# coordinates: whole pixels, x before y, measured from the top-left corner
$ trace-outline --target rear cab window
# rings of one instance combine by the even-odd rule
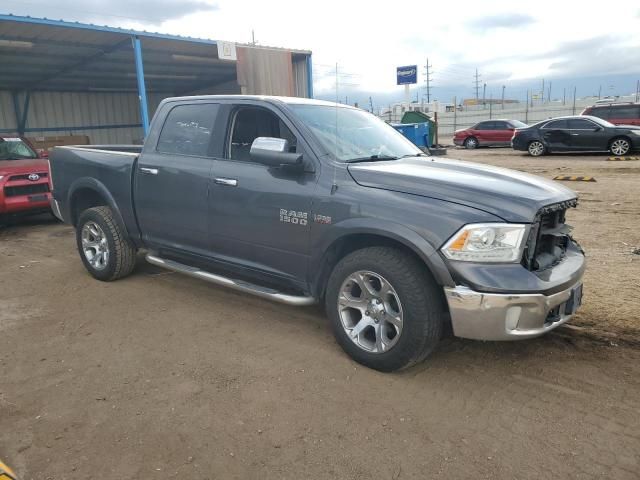
[[[204,157],[211,156],[211,140],[215,122],[219,108],[219,104],[203,103],[194,104],[178,105],[172,108],[168,114],[159,137],[156,149],[160,153]]]

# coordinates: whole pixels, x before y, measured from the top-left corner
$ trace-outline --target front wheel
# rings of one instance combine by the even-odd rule
[[[129,275],[135,266],[136,258],[136,249],[117,222],[111,209],[105,205],[88,209],[81,213],[76,229],[76,238],[78,251],[85,267],[94,278],[104,281],[112,281]]]
[[[474,137],[468,137],[464,142],[464,147],[467,149],[473,149],[477,148],[479,144],[478,140]]]
[[[629,141],[624,138],[617,138],[612,141],[609,149],[612,154],[618,156],[622,156],[626,155],[629,151],[631,146]]]
[[[529,143],[528,148],[528,153],[532,156],[537,157],[543,155],[545,152],[545,147],[543,143],[539,141],[533,141]]]
[[[349,254],[336,265],[328,281],[326,296],[326,308],[336,339],[345,352],[358,362],[373,369],[389,372],[410,366],[421,361],[434,349],[442,334],[444,308],[439,288],[424,265],[415,258],[404,252],[390,247],[369,247]]]

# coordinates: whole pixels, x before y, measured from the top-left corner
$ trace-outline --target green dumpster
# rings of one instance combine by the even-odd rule
[[[435,122],[427,115],[421,112],[415,111],[408,111],[403,114],[401,121],[402,124],[421,123],[425,122],[429,123],[429,139],[428,146],[434,145],[435,141]]]

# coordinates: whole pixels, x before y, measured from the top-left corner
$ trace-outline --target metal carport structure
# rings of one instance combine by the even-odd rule
[[[15,132],[19,134],[55,132],[81,132],[139,128],[146,135],[150,116],[161,99],[168,96],[210,93],[230,94],[235,93],[278,94],[312,97],[311,51],[271,48],[113,27],[56,20],[0,14],[0,133]],[[131,100],[137,97],[137,112],[131,111]],[[128,114],[119,115],[115,110],[129,110]],[[57,115],[61,109],[65,111],[64,116]]]

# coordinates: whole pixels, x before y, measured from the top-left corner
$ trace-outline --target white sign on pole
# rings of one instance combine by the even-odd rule
[[[237,60],[236,49],[235,43],[231,42],[219,41],[217,42],[218,54],[219,59],[224,60],[235,61]]]

